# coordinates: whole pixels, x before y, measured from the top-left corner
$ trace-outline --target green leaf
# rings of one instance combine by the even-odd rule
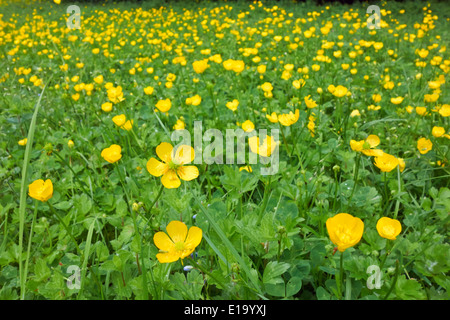
[[[263,282],[265,285],[268,284],[275,284],[284,283],[283,279],[280,276],[284,273],[290,268],[290,264],[284,262],[270,261],[266,266],[264,270],[263,277]]]
[[[420,283],[415,280],[410,279],[409,281],[404,274],[398,277],[395,287],[395,293],[400,299],[407,300],[422,300],[426,298],[426,295]]]
[[[50,277],[51,273],[50,268],[48,267],[46,262],[45,259],[38,259],[34,267],[35,279],[37,281],[45,281]]]
[[[292,296],[298,293],[300,290],[302,286],[302,279],[298,277],[294,277],[290,279],[289,280],[286,285],[286,297]]]

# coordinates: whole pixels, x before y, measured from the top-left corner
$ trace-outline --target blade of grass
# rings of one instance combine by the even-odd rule
[[[36,125],[36,121],[41,102],[46,86],[42,90],[38,100],[36,104],[29,129],[22,170],[22,175],[20,196],[19,215],[19,269],[20,291],[20,298],[22,301],[25,297],[25,290],[26,282],[25,275],[23,271],[22,261],[23,259],[23,242],[25,219],[25,214],[26,208],[28,171],[34,136]]]
[[[86,240],[85,248],[83,254],[84,258],[81,270],[81,285],[80,290],[78,293],[77,299],[80,299],[84,286],[88,260],[89,256],[93,233],[94,227],[97,220],[97,218],[93,218],[93,220],[89,227],[88,234]]]

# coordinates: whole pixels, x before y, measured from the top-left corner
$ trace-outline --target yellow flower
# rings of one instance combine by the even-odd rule
[[[169,111],[172,105],[171,101],[168,97],[167,99],[157,101],[156,108],[161,112],[165,112]]]
[[[250,132],[254,130],[255,128],[255,127],[252,121],[248,120],[247,120],[243,123],[242,124],[242,129],[246,132]]]
[[[311,96],[309,95],[307,96],[305,96],[304,100],[308,108],[313,108],[317,106],[317,104],[314,100],[310,99]]]
[[[133,120],[127,120],[121,128],[128,131],[131,130],[134,122]]]
[[[202,59],[204,60],[194,61],[192,64],[194,70],[197,74],[201,74],[202,73],[208,68],[209,68],[208,59]]]
[[[291,111],[290,110],[289,114],[284,114],[278,115],[278,122],[284,126],[289,126],[297,122],[299,118],[299,109],[295,109],[295,114]]]
[[[162,176],[161,181],[165,188],[178,188],[181,183],[179,178],[185,181],[190,181],[198,177],[199,173],[197,166],[185,166],[193,161],[195,157],[195,153],[193,148],[187,145],[183,145],[178,148],[174,154],[173,146],[169,143],[164,142],[157,146],[156,150],[157,156],[164,162],[161,162],[154,158],[151,158],[147,163],[147,169],[150,174],[156,177]]]
[[[343,97],[347,95],[348,89],[345,87],[341,85],[337,85],[339,86],[335,87],[332,93],[334,96],[339,97]]]
[[[200,243],[202,239],[202,230],[195,226],[190,227],[189,230],[183,222],[179,221],[171,221],[166,228],[167,233],[160,231],[154,234],[153,240],[156,246],[161,252],[155,255],[160,263],[168,263],[177,261],[179,259],[183,259],[190,255]]]
[[[154,88],[150,86],[149,86],[145,88],[144,87],[144,92],[146,95],[150,95],[153,94],[154,90]]]
[[[387,239],[391,240],[395,240],[396,238],[400,233],[402,229],[401,224],[398,220],[389,218],[387,217],[383,217],[378,220],[378,221],[376,225],[376,228],[380,236]]]
[[[399,164],[399,160],[394,156],[386,153],[381,154],[383,155],[377,156],[375,157],[374,164],[383,172],[389,172],[396,168]]]
[[[236,111],[239,104],[239,101],[236,99],[232,100],[234,101],[228,102],[226,103],[226,107],[231,110],[234,111]]]
[[[436,126],[435,125],[432,129],[432,135],[435,137],[440,137],[444,135],[445,133],[445,128]]]
[[[416,113],[422,116],[427,114],[427,108],[425,107],[416,107],[415,109]]]
[[[438,100],[439,96],[439,94],[438,93],[435,93],[431,94],[425,94],[424,97],[424,101],[427,102],[436,102]]]
[[[356,116],[361,116],[360,112],[358,112],[360,111],[356,109],[352,111],[350,115],[351,118],[352,116],[352,118]]]
[[[374,135],[370,135],[364,140],[356,141],[351,139],[350,144],[352,150],[360,152],[368,156],[381,156],[383,153],[383,151],[379,149],[374,149],[380,144],[380,140],[378,136]]]
[[[439,110],[439,114],[444,117],[446,117],[450,116],[450,106],[449,104],[445,104],[441,106]]]
[[[250,165],[245,166],[241,167],[240,166],[239,171],[243,171],[244,170],[250,173],[252,172],[252,169]]]
[[[266,117],[269,121],[273,123],[277,123],[278,121],[278,117],[276,113],[274,112],[273,111],[271,115],[266,115]]]
[[[99,84],[103,83],[104,80],[103,75],[100,75],[94,78],[94,82],[97,82],[95,83]]]
[[[402,97],[394,97],[396,98],[392,98],[390,99],[391,103],[392,103],[396,105],[400,104],[405,99]]]
[[[114,105],[110,102],[106,102],[104,103],[103,103],[101,107],[104,112],[111,112],[112,110],[112,106]]]
[[[108,98],[111,102],[116,103],[118,103],[124,100],[125,100],[122,90],[121,86],[115,87],[112,86],[107,89],[107,92]]]
[[[353,151],[357,151],[360,152],[364,149],[363,148],[365,141],[363,140],[357,141],[352,139],[351,141],[350,139],[350,146]]]
[[[399,162],[399,166],[400,172],[403,172],[405,168],[405,162],[403,158],[397,158],[398,162]]]
[[[261,89],[265,92],[271,92],[273,89],[273,87],[271,83],[267,82],[265,82],[262,86],[261,84]]]
[[[432,142],[428,139],[424,138],[420,138],[417,143],[417,147],[419,151],[421,154],[425,154],[432,150]]]
[[[114,144],[109,147],[102,150],[101,155],[106,161],[110,163],[114,163],[121,159],[122,156],[121,151],[121,147],[118,145]]]
[[[372,96],[372,100],[376,103],[380,102],[382,97],[381,96],[380,94],[373,94]]]
[[[299,89],[303,87],[306,83],[304,79],[300,79],[298,80],[294,80],[292,84],[295,87],[293,88]]]
[[[259,65],[257,68],[257,72],[261,74],[264,74],[266,71],[266,65]]]
[[[120,114],[122,115],[117,115],[112,118],[112,120],[117,126],[121,127],[125,124],[126,120],[126,118],[125,114]]]
[[[187,98],[185,102],[186,102],[187,106],[188,105],[198,106],[201,102],[202,100],[201,98],[198,94],[192,97]]]
[[[60,4],[61,2],[61,0],[53,0],[55,4]]]
[[[249,142],[250,150],[254,153],[258,154],[265,157],[270,157],[273,152],[277,146],[278,142],[276,142],[272,136],[266,136],[264,139],[262,144],[260,144],[259,136],[254,136],[249,138]]]
[[[185,124],[183,120],[181,119],[177,119],[177,121],[175,125],[173,127],[174,130],[181,130],[185,129]]]
[[[44,180],[40,179],[38,179],[29,185],[29,196],[35,199],[40,201],[45,202],[51,198],[53,194],[53,185],[50,179],[47,179],[44,183]]]
[[[18,141],[18,144],[21,146],[25,146],[27,143],[27,138],[25,138],[23,139]]]
[[[347,249],[357,244],[361,239],[363,234],[364,228],[364,224],[362,220],[347,213],[340,213],[331,218],[327,219],[326,224],[327,229],[330,239],[337,247],[340,252],[343,252]]]
[[[73,148],[74,147],[74,143],[73,140],[69,140],[67,144],[69,148]]]

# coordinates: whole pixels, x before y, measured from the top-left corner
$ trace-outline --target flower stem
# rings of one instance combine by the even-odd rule
[[[356,164],[354,178],[354,186],[353,186],[351,194],[348,201],[348,205],[349,207],[354,194],[358,180],[359,170],[361,155],[361,153],[358,153],[356,161]]]
[[[150,213],[151,214],[152,209],[162,194],[163,188],[164,190],[164,185],[161,185],[160,189],[156,197],[148,210],[149,216],[147,221],[145,225],[144,226],[142,233],[142,237],[140,239],[141,263],[142,267],[143,285],[144,293],[144,297],[147,301],[148,299],[147,275],[147,268],[145,264],[145,252],[143,248],[143,241],[146,229],[151,219]],[[156,293],[156,289],[153,277],[152,269],[150,267],[150,270],[154,292]]]
[[[336,284],[338,289],[338,299],[341,300],[342,298],[342,294],[343,280],[344,274],[343,263],[344,251],[342,251],[340,257],[340,265],[339,274],[339,278]]]
[[[387,300],[389,296],[393,290],[395,286],[396,282],[398,278],[399,272],[399,262],[400,261],[396,260],[396,264],[395,275],[390,288],[389,290],[383,299],[386,300]]]

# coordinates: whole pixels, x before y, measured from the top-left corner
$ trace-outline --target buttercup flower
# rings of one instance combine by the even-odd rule
[[[187,98],[185,101],[186,104],[189,105],[197,106],[201,103],[202,99],[201,98],[198,94],[192,97]]]
[[[440,137],[444,135],[445,133],[445,128],[436,126],[434,126],[432,130],[432,135],[435,137]]]
[[[112,106],[114,105],[110,102],[106,102],[102,104],[101,107],[104,112],[111,112],[112,110]]]
[[[125,114],[120,114],[122,115],[117,115],[112,118],[112,120],[117,126],[121,127],[125,124],[126,120],[126,118]]]
[[[160,231],[154,234],[153,240],[156,246],[161,252],[155,255],[160,263],[168,263],[177,261],[179,259],[183,259],[190,255],[200,243],[202,239],[202,230],[195,226],[190,227],[189,230],[183,222],[179,221],[171,221],[166,228],[167,233]]]
[[[161,112],[168,112],[170,109],[172,105],[171,101],[168,97],[167,99],[157,101],[156,108]]]
[[[269,121],[273,123],[277,123],[278,121],[278,117],[276,113],[275,112],[271,112],[273,113],[269,115],[267,113],[266,117]]]
[[[376,228],[380,236],[387,239],[391,240],[395,240],[396,238],[400,233],[402,229],[401,224],[398,220],[389,218],[387,217],[383,217],[379,219],[377,223]]]
[[[121,147],[118,145],[114,144],[109,147],[102,150],[101,155],[106,161],[110,163],[114,163],[121,159],[122,156],[121,151]]]
[[[174,130],[181,130],[185,129],[185,124],[183,120],[184,119],[179,118],[181,119],[177,119],[177,121],[175,125],[173,127]]]
[[[25,146],[27,143],[27,138],[25,138],[23,139],[18,141],[18,144],[21,146]]]
[[[317,106],[317,104],[314,100],[310,99],[311,96],[309,95],[305,97],[304,100],[308,108],[313,108]]]
[[[149,159],[147,163],[147,169],[150,174],[156,177],[162,176],[161,181],[165,188],[178,188],[181,183],[180,179],[186,181],[190,181],[198,177],[199,173],[198,168],[192,165],[189,166],[185,165],[192,162],[196,156],[193,148],[187,145],[181,145],[174,153],[173,146],[169,143],[164,142],[157,146],[156,150],[157,156],[164,162],[161,162],[154,158]]]
[[[343,97],[347,95],[348,91],[349,90],[345,87],[341,85],[337,85],[339,86],[335,87],[332,93],[334,96],[339,97]],[[330,90],[330,87],[329,88]]]
[[[210,67],[208,63],[208,59],[203,59],[205,60],[194,61],[192,64],[194,71],[198,74],[199,74],[203,73],[206,69]]]
[[[380,140],[378,136],[374,135],[370,135],[364,140],[356,141],[351,139],[350,144],[352,150],[360,152],[368,156],[381,156],[383,153],[383,151],[379,149],[374,149],[380,144]]]
[[[154,90],[154,88],[150,86],[149,86],[145,88],[144,87],[144,92],[146,95],[150,95],[153,94]]]
[[[262,144],[260,144],[260,141],[259,136],[253,136],[249,138],[249,142],[250,150],[254,153],[258,154],[265,157],[270,157],[273,152],[278,144],[278,142],[276,142],[272,136],[266,136],[264,139]]]
[[[255,128],[254,124],[250,120],[246,120],[243,124],[242,122],[242,129],[246,132],[250,132],[254,130]]]
[[[226,107],[231,110],[234,111],[236,111],[239,104],[239,101],[236,99],[232,100],[234,101],[228,102],[226,103]]]
[[[396,98],[392,98],[390,99],[391,103],[395,104],[396,105],[397,105],[403,102],[404,98],[402,97],[394,97]]]
[[[445,104],[441,106],[439,110],[439,114],[444,117],[446,117],[450,116],[450,106],[449,104]]]
[[[289,126],[297,122],[299,118],[299,109],[296,109],[294,114],[291,110],[289,113],[290,114],[284,114],[278,115],[278,122],[284,126]]]
[[[340,252],[344,252],[348,248],[352,247],[358,243],[361,239],[363,234],[364,228],[364,224],[362,220],[347,213],[340,213],[331,218],[327,219],[326,224],[327,229],[330,239],[337,247]]]
[[[250,173],[252,172],[252,169],[250,165],[245,166],[241,167],[240,166],[239,171],[243,171],[244,170]]]
[[[417,148],[421,154],[425,154],[432,150],[432,142],[428,139],[424,138],[420,138],[417,143]]]
[[[389,172],[396,168],[399,164],[399,160],[394,156],[386,153],[381,154],[383,155],[377,156],[375,157],[374,162],[375,166],[376,166],[383,172]]]
[[[53,185],[51,180],[49,179],[46,180],[38,179],[29,185],[29,196],[35,199],[40,201],[45,202],[51,198],[53,194]]]

